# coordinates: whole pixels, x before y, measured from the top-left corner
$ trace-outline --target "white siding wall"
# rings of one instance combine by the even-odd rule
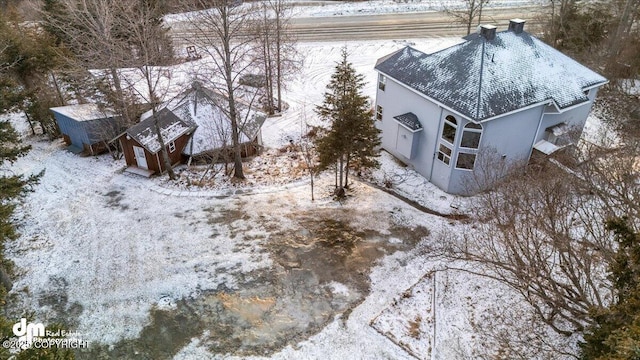
[[[455,168],[463,128],[469,121],[458,115],[452,113],[387,77],[384,91],[377,89],[376,104],[383,107],[382,121],[376,121],[376,126],[382,130],[382,147],[400,160],[409,165],[430,181],[445,191],[454,194],[466,194],[468,190],[469,177],[474,175],[471,171]],[[525,161],[529,159],[533,144],[543,138],[545,128],[564,122],[572,126],[583,127],[598,89],[592,89],[589,93],[590,102],[561,114],[544,114],[545,105],[532,108],[483,123],[483,130],[476,161],[476,173],[479,169],[477,164],[482,163],[481,156],[489,152],[491,156],[503,157],[505,162]],[[407,157],[407,148],[402,149],[403,142],[398,148],[399,130],[401,126],[392,117],[409,112],[415,113],[424,129],[416,134],[413,141],[413,157]],[[444,118],[448,115],[452,115],[459,121],[449,166],[436,159]]]
[[[415,134],[406,128],[400,125],[399,124],[398,128],[398,133],[396,143],[396,150],[405,157],[409,159],[413,158],[415,155],[417,153],[413,151],[414,147],[413,145],[415,136],[415,143],[417,144],[419,141],[418,134]]]
[[[544,107],[543,105],[483,123],[483,131],[479,146],[480,150],[476,159],[476,167],[474,171],[478,177],[481,170],[478,165],[483,162],[481,156],[499,156],[506,155],[503,160],[509,162],[520,161],[528,159]],[[462,169],[457,169],[453,166],[449,185],[447,191],[454,194],[465,194],[468,190],[469,177],[474,175],[470,171]],[[453,165],[457,158],[457,150],[455,156],[452,160]],[[457,146],[461,137],[460,132],[457,138]]]
[[[383,121],[376,121],[376,126],[382,130],[382,147],[403,162],[411,166],[423,176],[429,179],[434,157],[434,148],[439,129],[439,122],[442,110],[435,104],[387,77],[385,91],[377,90],[376,99],[376,105],[383,106]],[[410,159],[400,153],[397,149],[398,130],[401,125],[392,117],[412,111],[418,117],[423,129],[415,134],[414,143],[414,157]]]
[[[577,129],[581,133],[596,96],[598,89],[592,89],[589,93],[590,102],[589,102],[572,109],[559,114],[545,114],[540,130],[536,137],[536,142],[544,138],[545,134],[545,129],[552,126],[562,123],[566,123],[573,129]],[[572,140],[577,141],[579,137],[577,138]]]

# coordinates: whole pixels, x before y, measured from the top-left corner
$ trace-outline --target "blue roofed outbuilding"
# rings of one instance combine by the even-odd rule
[[[108,145],[106,144],[121,130],[119,127],[119,118],[116,113],[107,109],[102,109],[96,104],[80,104],[49,108],[53,113],[61,133],[65,142],[68,146],[68,150],[77,153],[83,152],[92,155],[97,154],[106,150]]]

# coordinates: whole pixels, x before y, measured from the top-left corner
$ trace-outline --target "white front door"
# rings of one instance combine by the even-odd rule
[[[146,159],[145,152],[143,148],[137,146],[133,146],[134,154],[136,161],[138,167],[144,169],[148,169],[148,167]]]

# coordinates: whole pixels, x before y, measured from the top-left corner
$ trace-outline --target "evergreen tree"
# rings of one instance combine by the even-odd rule
[[[585,341],[582,345],[582,356],[584,360],[591,359],[605,360],[614,359],[640,359],[640,235],[634,232],[625,219],[612,219],[607,222],[606,228],[614,233],[618,248],[609,269],[613,285],[615,298],[613,303],[608,308],[594,310],[594,324],[587,331],[584,337]]]
[[[380,131],[375,127],[369,100],[362,93],[365,84],[363,75],[357,73],[348,59],[347,49],[342,48],[342,60],[337,65],[325,92],[323,104],[316,107],[317,114],[324,120],[331,124],[325,133],[317,139],[316,143],[319,160],[319,172],[335,165],[336,173],[336,195],[342,197],[349,184],[348,179],[349,169],[356,166],[361,169],[380,166],[377,159],[380,142]]]
[[[16,201],[22,197],[28,189],[38,181],[40,174],[25,178],[18,175],[8,176],[0,175],[0,312],[6,301],[6,294],[12,287],[10,278],[12,263],[3,257],[5,242],[16,238],[17,235],[13,221],[13,215],[16,205]],[[20,157],[26,154],[30,147],[22,144],[18,135],[8,121],[0,119],[0,169],[4,170],[6,166],[12,164]],[[32,348],[21,352],[14,357],[18,359],[73,359],[73,353],[68,349],[40,349]],[[0,316],[0,340],[4,342],[13,336],[12,327],[13,322]],[[0,358],[10,358],[9,349],[0,346]],[[0,108],[0,114],[7,112],[6,108]]]
[[[12,288],[11,277],[12,262],[4,258],[4,244],[17,237],[13,215],[18,200],[29,190],[30,186],[36,184],[41,174],[26,177],[18,175],[3,175],[12,172],[4,170],[29,151],[30,146],[22,144],[21,139],[8,120],[0,119],[0,175],[0,222],[0,311],[4,313],[4,306],[6,302],[6,294]],[[47,67],[38,61],[47,59],[38,59],[37,55],[42,53],[31,53],[25,48],[35,45],[19,41],[22,38],[16,35],[20,33],[0,12],[0,115],[21,108],[31,95],[37,93],[27,88],[27,83],[38,75],[33,73]],[[0,358],[14,358],[18,360],[26,359],[61,360],[74,359],[72,350],[53,347],[46,349],[32,348],[13,354],[5,347],[0,347]],[[12,326],[15,321],[9,320],[0,315],[0,341],[4,342],[13,336]],[[51,330],[56,326],[48,325]],[[33,32],[23,32],[29,34],[33,36]]]
[[[18,108],[24,111],[30,122],[39,122],[42,126],[43,130],[52,136],[57,135],[58,130],[52,115],[49,111],[49,107],[60,105],[56,100],[55,88],[50,81],[54,70],[60,65],[53,39],[47,34],[35,28],[26,27],[20,23],[18,14],[11,12],[0,14],[0,104],[2,109]]]

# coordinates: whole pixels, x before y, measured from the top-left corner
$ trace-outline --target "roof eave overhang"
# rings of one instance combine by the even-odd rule
[[[517,109],[504,113],[480,120],[478,119],[474,119],[450,107],[403,83],[397,80],[390,75],[378,69],[376,64],[375,70],[380,73],[385,75],[389,79],[391,79],[405,88],[445,109],[454,113],[474,123],[483,123],[523,111],[543,105],[552,105],[556,107],[560,113],[573,109],[591,102],[589,100],[564,108],[560,108],[553,99],[549,100],[546,100],[536,103]],[[584,88],[584,90],[588,90],[602,86],[608,83],[608,79],[606,81],[598,83],[588,87]]]
[[[608,79],[607,81],[606,79],[605,81],[583,88],[583,90],[591,90],[591,89],[600,87],[605,85],[609,83]]]
[[[536,103],[520,108],[504,113],[483,119],[478,122],[483,123],[484,123],[500,118],[507,116],[524,111],[534,108],[542,106],[553,105],[555,102],[552,100],[547,100]]]
[[[572,110],[581,106],[583,106],[592,102],[588,100],[575,104],[574,104],[564,108],[559,108],[560,113],[563,113],[567,111]]]
[[[422,127],[417,129],[412,129],[399,121],[395,119],[393,120],[395,121],[404,128],[412,133],[416,133],[422,131],[423,129]]]
[[[182,136],[187,135],[192,135],[196,127],[192,126],[189,126],[189,127],[174,137],[170,139],[165,139],[165,146],[169,143],[170,143],[177,140],[178,139]],[[156,154],[161,151],[161,148],[159,148],[155,151],[151,151],[147,146],[143,145],[150,153],[155,154]],[[139,140],[138,143],[140,143]]]
[[[554,106],[558,111],[558,113],[562,113],[584,105],[590,103],[590,101],[584,101],[570,106],[565,108],[560,108],[553,99],[547,100],[529,105],[524,107],[491,117],[483,119],[479,122],[484,123],[500,118],[511,115],[516,113],[534,108],[541,106]]]
[[[128,133],[127,132],[125,129],[125,131],[114,137],[113,139],[109,140],[108,144],[109,143],[111,143],[117,140],[124,135]]]

